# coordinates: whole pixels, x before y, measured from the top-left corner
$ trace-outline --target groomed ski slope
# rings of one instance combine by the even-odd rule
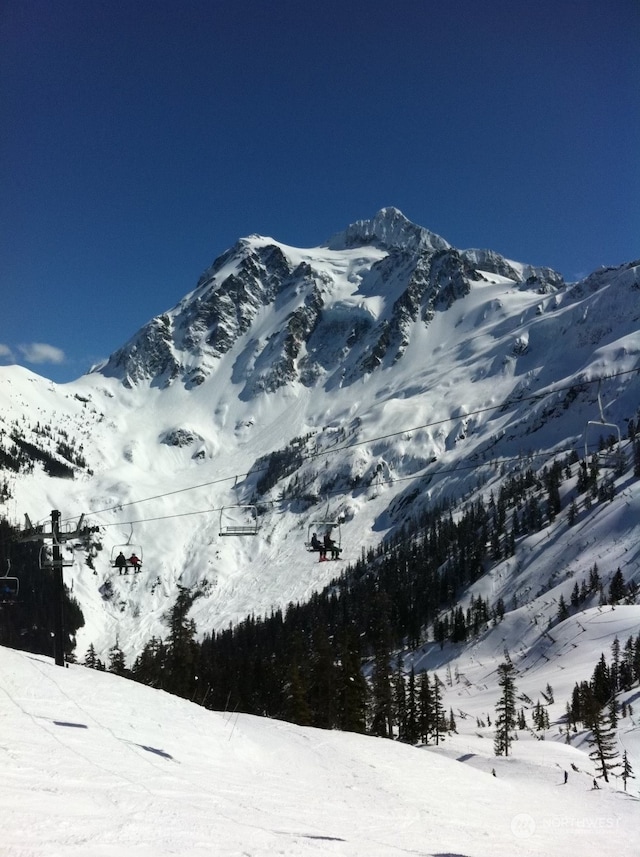
[[[383,739],[313,729],[231,712],[211,712],[169,694],[75,665],[63,670],[45,658],[0,648],[0,804],[2,808],[1,857],[186,857],[344,855],[348,857],[397,857],[408,854],[435,857],[565,857],[634,857],[640,852],[639,800],[610,786],[592,791],[588,758],[580,750],[550,741],[520,740],[511,759],[494,759],[491,741],[471,733],[452,737],[440,750],[415,748]],[[572,771],[564,786],[563,770]]]

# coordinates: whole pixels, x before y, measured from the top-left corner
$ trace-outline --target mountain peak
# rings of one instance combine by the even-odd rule
[[[362,246],[371,245],[385,249],[433,250],[433,251],[450,249],[451,245],[438,235],[412,222],[396,207],[384,207],[371,219],[357,221],[330,239],[326,245],[329,249],[339,250]]]

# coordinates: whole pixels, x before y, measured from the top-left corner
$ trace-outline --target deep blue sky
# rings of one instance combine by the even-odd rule
[[[458,247],[488,247],[516,260],[555,267],[568,279],[640,257],[640,9],[639,0],[395,0],[65,0],[2,0],[0,11],[0,363],[19,362],[56,381],[74,379],[126,341],[146,320],[170,307],[193,288],[202,270],[240,237],[257,232],[296,246],[316,246],[351,223],[391,204]]]

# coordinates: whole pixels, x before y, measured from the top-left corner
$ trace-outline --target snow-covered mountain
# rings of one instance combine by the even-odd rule
[[[504,474],[550,463],[554,451],[596,444],[599,429],[586,423],[603,419],[626,432],[640,402],[640,262],[600,270],[578,283],[568,284],[555,271],[509,260],[490,250],[459,250],[389,207],[367,221],[356,222],[318,248],[298,249],[258,235],[239,240],[202,275],[194,291],[148,323],[101,367],[69,384],[56,385],[18,366],[0,368],[0,443],[4,456],[36,461],[32,472],[5,470],[2,513],[16,521],[45,519],[54,507],[71,523],[81,514],[97,529],[90,552],[78,549],[64,575],[82,606],[87,621],[77,640],[80,655],[91,642],[103,656],[117,638],[130,659],[153,634],[164,635],[162,616],[181,585],[203,590],[192,612],[201,633],[306,597],[329,582],[345,565],[433,504],[489,494]],[[524,539],[515,559],[495,569],[486,585],[507,595],[515,586],[533,611],[550,612],[535,596],[552,573],[558,587],[593,562],[587,539],[561,521],[538,539]],[[610,574],[624,559],[627,579],[637,580],[640,491],[623,476],[615,499],[588,524],[599,536]],[[319,563],[303,546],[315,524],[341,519],[342,563]],[[124,544],[143,551],[143,570],[136,576],[113,577],[112,552]],[[256,525],[255,537],[222,538],[227,527]]]
[[[357,221],[322,247],[304,251],[258,236],[241,240],[203,274],[196,289],[171,310],[153,319],[99,370],[129,386],[146,381],[164,388],[179,380],[187,389],[201,384],[213,374],[226,373],[221,358],[230,353],[230,382],[241,387],[236,393],[243,399],[254,399],[262,392],[270,393],[297,382],[306,388],[323,388],[327,391],[359,382],[376,370],[396,364],[421,330],[430,326],[436,315],[470,293],[472,285],[499,275],[528,290],[546,294],[562,286],[562,278],[552,270],[516,265],[489,251],[458,252],[442,238],[410,222],[396,209],[383,209],[372,221]]]

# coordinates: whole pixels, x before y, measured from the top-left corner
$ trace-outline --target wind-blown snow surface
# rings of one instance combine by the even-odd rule
[[[579,750],[549,741],[518,742],[513,759],[491,759],[491,741],[471,735],[454,736],[441,750],[414,748],[383,739],[305,728],[252,716],[212,712],[168,694],[110,675],[75,666],[63,670],[44,658],[0,648],[0,758],[1,856],[12,857],[155,857],[178,854],[184,857],[343,855],[351,857],[392,857],[410,854],[428,857],[563,857],[635,857],[640,847],[639,800],[609,786],[592,791],[588,760]],[[565,769],[572,771],[567,784],[562,784]]]

